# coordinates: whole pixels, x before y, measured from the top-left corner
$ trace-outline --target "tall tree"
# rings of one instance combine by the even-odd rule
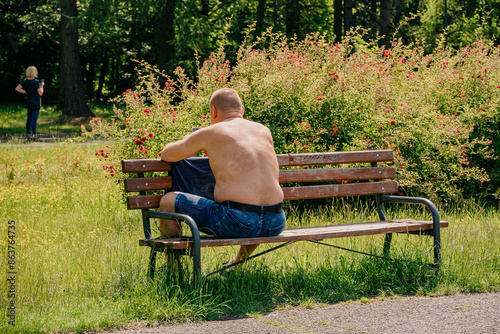
[[[391,24],[393,0],[380,0],[380,16],[379,20],[380,24],[380,36],[379,45],[388,47],[390,46],[391,38],[390,34],[391,30]]]
[[[334,0],[334,29],[335,41],[339,43],[342,39],[343,34],[342,33],[343,20],[342,9],[342,0]]]
[[[89,117],[94,116],[90,110],[86,103],[85,94],[81,69],[78,39],[77,18],[78,13],[76,4],[76,0],[60,0],[61,12],[61,49],[59,99],[64,115],[72,117]]]
[[[286,34],[291,38],[295,36],[300,39],[302,31],[301,32],[302,14],[302,4],[300,0],[287,0],[286,5],[286,16],[285,20],[286,30]]]
[[[351,0],[344,0],[344,32],[347,33],[353,26],[353,1]]]
[[[258,3],[256,15],[256,33],[258,36],[261,35],[264,29],[264,20],[266,8],[266,0],[258,0]]]
[[[174,29],[175,9],[177,0],[163,0],[160,9],[159,18],[158,16],[159,24],[159,56],[158,65],[161,70],[165,70],[168,69],[169,62],[171,62],[173,57],[173,49],[171,43],[174,37]]]

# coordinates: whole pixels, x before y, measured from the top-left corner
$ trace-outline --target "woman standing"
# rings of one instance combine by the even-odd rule
[[[27,140],[37,140],[37,121],[39,114],[41,106],[41,97],[44,92],[44,84],[43,79],[41,83],[35,78],[39,75],[35,66],[29,66],[26,71],[26,78],[17,86],[15,90],[20,93],[27,95],[26,100],[26,106],[28,110],[26,127],[27,133]]]

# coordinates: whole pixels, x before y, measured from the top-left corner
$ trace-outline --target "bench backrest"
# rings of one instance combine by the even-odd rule
[[[393,150],[371,150],[369,151],[290,154],[278,154],[277,158],[280,166],[280,183],[282,184],[285,200],[308,199],[395,193],[397,191],[396,174],[395,167],[377,167],[377,162],[393,162]],[[128,196],[127,201],[128,209],[141,209],[158,208],[162,194],[148,194],[149,191],[172,189],[172,180],[170,175],[150,177],[144,177],[144,173],[155,172],[169,172],[171,168],[170,164],[159,159],[135,159],[122,161],[122,172],[127,173],[137,173],[139,177],[125,180],[125,191],[130,192],[140,192],[139,196]],[[366,163],[371,165],[364,167],[339,167],[333,168],[327,165],[340,165],[361,164]],[[315,185],[316,181],[322,184]]]

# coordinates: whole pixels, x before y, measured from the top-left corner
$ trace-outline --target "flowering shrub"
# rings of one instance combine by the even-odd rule
[[[459,50],[437,50],[431,54],[424,54],[424,48],[395,41],[389,50],[362,43],[358,36],[347,37],[341,44],[333,45],[319,36],[310,36],[303,41],[293,43],[272,34],[267,40],[267,47],[259,49],[246,45],[240,47],[236,64],[231,67],[222,50],[212,54],[199,66],[197,82],[187,78],[179,67],[172,78],[166,77],[166,86],[160,87],[157,78],[158,72],[146,64],[140,66],[141,84],[133,90],[128,90],[116,100],[115,118],[112,122],[92,121],[92,134],[116,139],[109,148],[95,153],[117,165],[122,158],[155,158],[166,142],[179,140],[194,127],[209,126],[208,103],[211,95],[216,89],[227,86],[238,90],[245,107],[245,117],[267,125],[272,131],[277,153],[292,153],[340,150],[393,149],[402,194],[423,195],[434,200],[458,200],[477,195],[500,195],[497,152],[500,142],[498,132],[500,92],[500,48],[481,42]]]

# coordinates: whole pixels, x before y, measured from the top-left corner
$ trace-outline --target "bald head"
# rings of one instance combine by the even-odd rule
[[[242,103],[240,98],[238,94],[235,90],[228,88],[222,88],[213,93],[210,102],[210,108],[215,107],[220,113],[225,114],[236,112],[242,112]]]

